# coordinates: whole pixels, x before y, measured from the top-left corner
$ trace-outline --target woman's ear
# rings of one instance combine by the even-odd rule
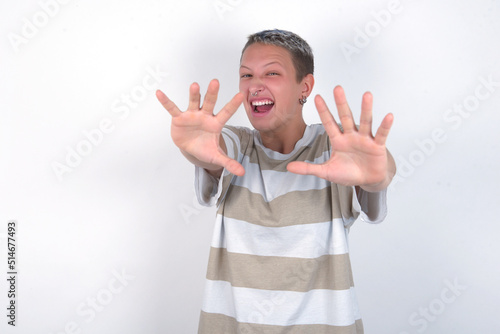
[[[302,95],[308,97],[311,93],[313,89],[315,81],[314,80],[314,76],[311,74],[307,74],[302,80],[302,87],[303,87],[302,91]]]

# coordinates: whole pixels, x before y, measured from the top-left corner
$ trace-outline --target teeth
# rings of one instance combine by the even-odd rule
[[[260,106],[264,105],[275,104],[271,101],[267,100],[265,101],[256,101],[252,102],[252,105],[255,106]]]

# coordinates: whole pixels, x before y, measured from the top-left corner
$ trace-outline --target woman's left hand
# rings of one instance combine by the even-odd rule
[[[372,115],[373,95],[368,92],[363,95],[359,128],[356,127],[351,111],[349,107],[342,86],[336,86],[333,92],[343,132],[338,125],[322,97],[318,95],[315,98],[315,104],[322,122],[329,137],[331,145],[331,158],[323,164],[315,164],[304,162],[290,162],[286,168],[291,172],[304,175],[314,175],[334,183],[349,186],[359,186],[363,189],[370,192],[376,192],[387,188],[396,172],[396,166],[393,158],[386,148],[385,144],[394,119],[393,114],[387,114],[383,120],[375,135],[372,135]]]

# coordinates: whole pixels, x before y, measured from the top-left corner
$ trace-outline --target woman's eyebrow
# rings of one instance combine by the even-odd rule
[[[276,64],[280,66],[282,66],[282,65],[281,63],[277,61],[273,61],[273,62],[268,63],[263,66],[264,67],[265,67]]]
[[[276,61],[272,61],[272,62],[266,64],[261,67],[267,67],[271,65],[275,65],[275,64],[280,66],[283,67],[283,66],[280,62]],[[249,70],[251,70],[251,68],[247,66],[243,65],[240,65],[240,68],[245,68]]]

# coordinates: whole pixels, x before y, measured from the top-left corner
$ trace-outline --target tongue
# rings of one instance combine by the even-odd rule
[[[272,109],[273,105],[272,104],[268,104],[266,105],[256,106],[256,111],[260,113],[264,113],[270,111]]]

